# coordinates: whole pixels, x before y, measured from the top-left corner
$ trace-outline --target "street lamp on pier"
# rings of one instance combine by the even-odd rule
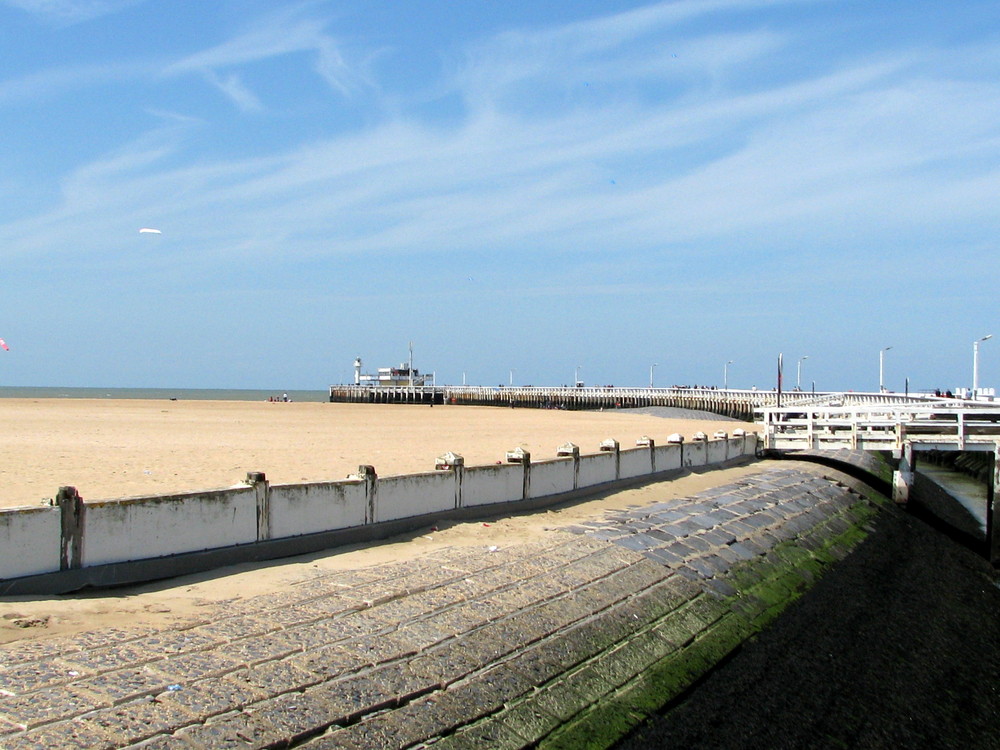
[[[724,390],[728,390],[728,369],[729,365],[735,362],[731,360],[725,363],[724,368]]]
[[[515,371],[517,371],[513,368],[511,368],[509,372],[509,385],[512,386],[513,384],[513,377]]]
[[[797,365],[797,379],[796,386],[797,390],[801,391],[801,369],[803,361],[810,357],[806,355],[799,358]]]
[[[879,393],[885,393],[884,380],[884,353],[894,347],[890,346],[880,350],[879,355]]]
[[[579,374],[581,367],[581,365],[577,365],[575,370],[574,383],[574,387],[576,387],[580,382],[579,378]]]
[[[973,366],[972,398],[976,400],[979,388],[979,343],[992,338],[992,333],[973,342],[974,351]]]
[[[650,367],[649,387],[652,388],[654,387],[654,371],[656,366],[658,366],[658,363],[653,363]]]

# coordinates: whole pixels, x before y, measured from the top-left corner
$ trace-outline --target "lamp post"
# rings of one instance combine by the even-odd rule
[[[652,388],[654,387],[654,372],[655,368],[659,363],[653,363],[650,367],[649,387]]]
[[[992,333],[973,342],[974,351],[973,364],[973,374],[972,397],[975,401],[977,397],[979,386],[979,346],[980,342],[985,341],[992,338]]]
[[[879,355],[879,393],[885,393],[884,380],[884,353],[894,347],[890,346],[880,350]]]
[[[807,355],[799,358],[797,365],[797,376],[796,387],[798,391],[801,391],[801,369],[803,361],[810,357]]]
[[[577,365],[575,371],[574,382],[574,386],[575,388],[580,381],[579,378],[579,372],[581,368],[581,365]]]
[[[512,386],[513,384],[513,375],[515,371],[515,369],[511,368],[509,372],[509,385]]]
[[[728,369],[729,365],[735,362],[731,360],[725,363],[724,368],[724,390],[728,390]]]

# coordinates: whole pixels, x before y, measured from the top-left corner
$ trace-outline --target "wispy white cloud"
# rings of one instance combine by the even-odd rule
[[[205,73],[206,79],[220,90],[244,112],[254,112],[263,110],[263,106],[258,97],[246,87],[237,74],[230,74],[221,76],[208,69]]]
[[[24,103],[45,101],[68,93],[112,82],[139,78],[148,73],[141,63],[105,63],[53,68],[36,72],[23,76],[0,81],[0,106],[19,105]]]
[[[363,81],[363,77],[346,63],[335,39],[327,30],[329,20],[302,15],[300,7],[276,12],[263,19],[258,19],[246,30],[234,37],[211,48],[194,53],[166,66],[163,71],[167,77],[191,73],[202,73],[208,75],[215,85],[220,85],[214,78],[218,72],[282,56],[302,53],[313,55],[313,69],[330,87],[345,96],[354,92]],[[231,78],[226,78],[226,86],[218,86],[243,109],[251,98],[260,104],[242,83],[234,90]]]
[[[4,4],[54,21],[61,24],[74,24],[117,12],[145,1],[143,0],[0,0]]]
[[[76,170],[63,181],[62,205],[42,218],[0,229],[0,238],[24,240],[41,226],[68,233],[95,222],[94,235],[106,234],[121,216],[133,222],[151,214],[183,230],[204,258],[214,256],[265,262],[279,256],[306,259],[371,254],[474,253],[505,246],[549,254],[569,251],[630,253],[697,246],[721,258],[741,253],[732,239],[786,253],[818,226],[832,242],[849,243],[863,225],[875,236],[957,223],[967,216],[994,223],[997,217],[971,196],[996,186],[1000,89],[988,80],[963,84],[936,76],[929,52],[865,55],[778,83],[764,79],[749,89],[727,85],[727,70],[764,57],[782,56],[795,39],[794,28],[686,35],[678,54],[692,70],[714,70],[711,84],[679,76],[662,56],[665,45],[654,29],[678,18],[757,3],[714,2],[670,4],[562,28],[484,41],[482,54],[470,54],[475,73],[450,80],[456,92],[473,97],[482,80],[514,81],[520,64],[544,85],[562,78],[567,67],[588,65],[609,81],[627,80],[637,61],[657,59],[637,75],[670,83],[670,97],[614,95],[549,110],[500,97],[488,109],[472,108],[450,125],[429,127],[405,113],[385,122],[249,159],[190,160],[181,135],[150,137]],[[167,67],[168,74],[203,74],[245,110],[263,106],[234,68],[267,57],[310,49],[319,57],[329,39],[322,24],[291,14],[281,23],[259,28]],[[87,243],[52,242],[67,252],[86,252]],[[556,39],[562,67],[542,64],[554,55],[548,39]],[[963,49],[947,52],[956,67]],[[571,42],[591,39],[578,50]]]

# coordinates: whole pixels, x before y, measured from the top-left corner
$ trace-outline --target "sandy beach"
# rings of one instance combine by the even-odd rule
[[[602,439],[616,438],[624,449],[644,434],[661,443],[674,431],[689,438],[698,431],[732,430],[741,423],[694,419],[670,420],[628,411],[587,412],[503,408],[215,401],[48,399],[0,399],[0,507],[35,505],[55,496],[60,486],[74,485],[86,501],[229,487],[244,480],[248,471],[262,471],[273,484],[340,479],[356,471],[360,464],[372,464],[381,476],[433,470],[436,458],[450,450],[465,457],[466,466],[492,464],[520,445],[536,459],[555,457],[557,447],[568,441],[579,445],[582,453],[595,452]]]
[[[506,451],[521,445],[536,458],[553,457],[561,444],[571,440],[589,453],[610,436],[628,448],[643,434],[662,442],[674,431],[689,437],[698,431],[753,429],[753,424],[699,419],[668,419],[632,412],[579,412],[488,408],[192,401],[2,399],[0,416],[7,428],[0,437],[1,506],[34,504],[54,495],[60,485],[73,484],[89,500],[229,486],[242,480],[247,471],[263,470],[274,483],[342,478],[363,463],[373,464],[384,475],[431,470],[436,457],[449,450],[465,455],[468,465],[496,463]],[[220,602],[267,593],[319,570],[377,565],[448,545],[509,545],[529,541],[556,528],[617,508],[691,494],[762,467],[758,464],[686,476],[677,480],[622,491],[538,513],[448,525],[376,544],[262,564],[249,564],[144,586],[59,597],[7,597],[0,599],[0,642],[43,638],[95,628],[142,624],[159,628],[175,625]]]

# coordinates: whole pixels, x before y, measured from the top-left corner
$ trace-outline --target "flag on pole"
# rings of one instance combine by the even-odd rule
[[[0,339],[0,348],[1,348],[6,351],[9,351],[9,347],[6,343],[1,337]]]

